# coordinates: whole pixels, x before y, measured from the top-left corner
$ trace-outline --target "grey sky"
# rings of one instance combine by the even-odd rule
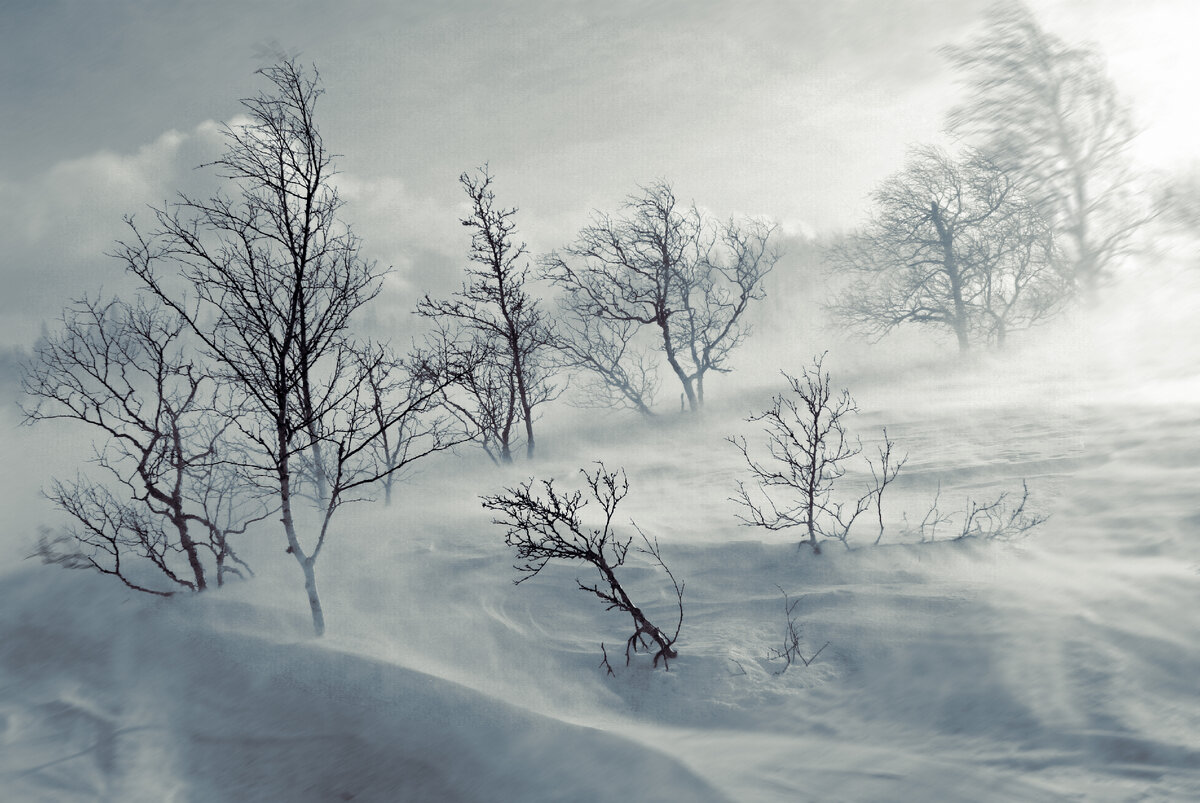
[[[964,38],[979,20],[987,0],[825,0],[821,2],[412,3],[194,2],[8,0],[0,33],[0,110],[6,147],[0,150],[1,344],[27,342],[71,294],[121,285],[120,267],[102,253],[121,231],[120,218],[196,179],[190,169],[220,148],[214,124],[238,114],[237,100],[260,88],[253,71],[273,43],[320,67],[327,86],[320,113],[326,140],[339,154],[348,217],[379,261],[398,267],[389,298],[400,306],[422,286],[452,277],[466,242],[457,221],[458,173],[489,160],[502,204],[521,206],[520,226],[534,252],[558,246],[575,232],[593,208],[613,209],[638,183],[665,176],[682,195],[723,214],[766,214],[794,233],[854,225],[874,184],[898,168],[908,145],[937,138],[955,88],[935,48]],[[1146,135],[1163,159],[1181,158],[1183,137],[1169,127],[1196,121],[1172,111],[1174,85],[1155,76],[1195,76],[1196,62],[1180,30],[1196,31],[1197,11],[1185,0],[1048,0],[1034,4],[1048,26],[1070,40],[1098,39],[1136,103],[1155,119],[1176,115]]]

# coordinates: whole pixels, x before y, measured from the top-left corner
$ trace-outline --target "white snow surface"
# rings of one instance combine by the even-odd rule
[[[6,440],[28,460],[6,462],[9,515],[0,590],[0,798],[16,801],[903,801],[1200,800],[1200,391],[1193,372],[1143,363],[1135,380],[1109,371],[1125,359],[1089,362],[1070,354],[1056,363],[980,358],[969,368],[886,369],[862,363],[835,376],[854,391],[864,411],[855,424],[869,450],[882,425],[911,459],[888,502],[889,530],[878,547],[867,525],[847,549],[829,543],[820,557],[796,546],[800,536],[740,526],[728,498],[743,472],[725,435],[757,432],[742,419],[782,385],[769,376],[717,378],[703,423],[675,420],[654,428],[627,416],[558,409],[542,422],[541,458],[499,471],[471,452],[437,458],[406,482],[393,502],[346,509],[318,568],[330,633],[312,638],[300,575],[275,525],[265,524],[242,541],[259,576],[194,598],[151,599],[98,576],[21,561],[50,510],[30,495],[44,479],[41,431],[10,430]],[[629,623],[574,587],[587,567],[555,565],[514,587],[513,555],[477,498],[535,475],[570,487],[595,459],[627,469],[631,490],[619,513],[659,539],[664,559],[687,585],[678,657],[665,672],[643,656],[618,661]],[[1023,478],[1047,524],[1018,541],[918,543],[902,534],[901,512],[919,520],[939,484],[946,508],[1019,488]],[[653,621],[672,625],[673,597],[649,564],[632,561],[623,576]],[[788,668],[765,657],[782,642],[785,621],[779,587],[795,598],[807,656],[829,643],[811,665]],[[604,641],[616,675],[599,667]]]

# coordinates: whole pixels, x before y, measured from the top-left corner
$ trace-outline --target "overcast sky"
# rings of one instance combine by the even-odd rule
[[[0,156],[0,346],[29,343],[72,295],[121,287],[121,266],[103,254],[121,233],[121,219],[197,180],[193,168],[220,151],[217,123],[239,114],[238,100],[264,86],[253,74],[276,47],[320,68],[327,92],[318,113],[327,144],[338,154],[346,218],[365,239],[369,255],[397,268],[385,297],[396,315],[406,315],[420,288],[454,283],[470,234],[458,225],[460,172],[490,161],[500,202],[521,207],[518,223],[535,254],[567,242],[595,208],[612,210],[640,183],[666,177],[683,197],[721,214],[767,215],[793,235],[854,226],[866,212],[871,187],[901,166],[907,146],[939,139],[946,109],[955,100],[956,84],[936,48],[965,39],[977,28],[989,0],[794,0],[790,2],[345,2],[193,2],[6,0],[0,35],[0,110],[4,144]],[[1200,27],[1200,4],[1191,0],[1043,0],[1032,3],[1046,26],[1070,41],[1097,41],[1145,130],[1136,153],[1149,168],[1193,163],[1198,125],[1194,85],[1200,71],[1193,40]]]

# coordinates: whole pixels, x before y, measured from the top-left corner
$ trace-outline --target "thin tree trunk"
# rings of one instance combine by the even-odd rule
[[[301,561],[301,565],[305,578],[305,587],[309,601],[314,632],[317,637],[323,636],[325,629],[325,624],[321,602],[317,590],[313,559],[309,558]]]
[[[280,451],[278,458],[277,471],[280,490],[281,517],[288,543],[287,552],[296,559],[305,577],[305,588],[308,596],[315,636],[321,637],[325,631],[325,625],[323,612],[316,586],[314,567],[314,559],[306,555],[300,545],[296,531],[291,505],[290,468],[286,451],[287,436],[284,426],[280,424],[278,428]]]
[[[535,441],[532,418],[532,411],[528,396],[524,372],[524,365],[522,361],[514,358],[514,368],[516,372],[518,395],[524,420],[526,433],[526,453],[527,459],[533,459],[535,451]]]
[[[669,328],[663,323],[661,327],[663,332],[667,361],[681,383],[688,403],[688,409],[693,412],[697,411],[699,404],[690,380],[675,356],[674,350],[670,345],[670,337]]]

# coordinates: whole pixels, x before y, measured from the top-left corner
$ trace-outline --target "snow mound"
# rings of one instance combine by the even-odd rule
[[[6,613],[0,631],[0,780],[7,799],[27,801],[429,801],[650,801],[727,799],[671,758],[619,736],[538,715],[429,674],[306,641],[288,643],[245,633],[223,632],[201,625],[193,606],[132,598],[94,578],[28,569],[2,578],[0,602]]]

